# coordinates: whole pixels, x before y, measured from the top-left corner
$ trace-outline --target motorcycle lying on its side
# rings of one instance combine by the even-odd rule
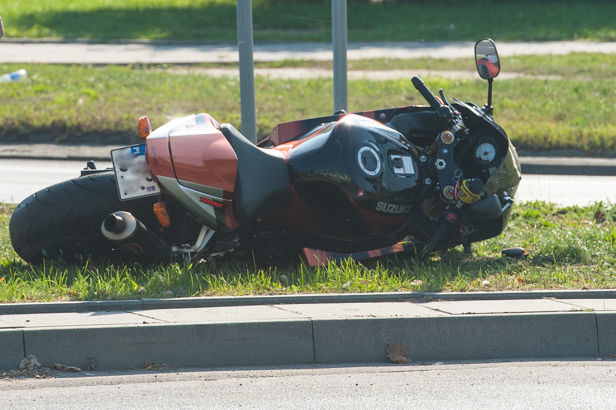
[[[10,236],[14,249],[25,261],[35,263],[44,259],[133,261],[145,264],[247,256],[265,262],[302,256],[311,266],[348,257],[359,259],[404,252],[426,259],[431,253],[462,245],[470,253],[471,243],[498,236],[507,224],[521,175],[518,157],[504,130],[493,121],[491,104],[492,82],[501,69],[494,41],[484,38],[474,46],[479,75],[489,82],[488,103],[484,107],[447,98],[442,88],[437,98],[417,76],[411,82],[430,105],[347,113],[278,124],[270,135],[255,146],[230,124],[220,124],[208,114],[197,114],[174,120],[152,132],[147,116],[139,120],[139,133],[146,143],[112,150],[113,169],[97,169],[90,163],[79,178],[53,185],[30,196],[15,209],[10,222]]]

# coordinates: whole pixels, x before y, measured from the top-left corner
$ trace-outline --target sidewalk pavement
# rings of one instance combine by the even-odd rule
[[[237,44],[204,44],[184,43],[124,42],[117,44],[102,44],[83,42],[34,42],[16,39],[4,40],[0,41],[0,63],[51,63],[74,64],[129,64],[144,63],[159,64],[168,63],[172,64],[238,62],[239,58]],[[473,58],[474,42],[378,42],[376,43],[348,43],[347,60],[355,60],[375,58],[395,58],[404,59],[430,57],[435,58]],[[566,54],[574,52],[616,53],[616,42],[564,41],[566,42],[501,42],[497,44],[500,56],[547,54]],[[332,43],[255,43],[254,48],[254,61],[276,61],[288,59],[301,60],[333,60]]]
[[[324,365],[360,363],[389,363],[385,349],[386,344],[405,343],[409,353],[405,356],[415,362],[539,358],[608,358],[616,355],[616,290],[556,291],[479,293],[403,293],[190,298],[182,299],[151,299],[128,301],[74,302],[9,304],[0,305],[0,370],[15,369],[26,355],[34,355],[47,368],[55,363],[80,367],[92,357],[98,362],[97,371],[142,368],[148,363],[181,367]]]
[[[600,158],[584,156],[582,152],[562,151],[552,151],[536,153],[528,151],[519,151],[523,174],[570,175],[616,176],[616,158]],[[84,144],[80,145],[41,143],[0,143],[0,159],[66,160],[83,161],[110,161],[110,151],[123,145],[98,145]]]

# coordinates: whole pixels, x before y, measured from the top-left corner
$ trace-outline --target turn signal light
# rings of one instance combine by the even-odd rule
[[[153,209],[154,213],[162,227],[166,228],[170,226],[170,219],[164,202],[159,202],[154,204]]]
[[[152,130],[149,119],[147,116],[143,116],[139,118],[138,127],[138,132],[140,139],[144,139],[151,134]]]

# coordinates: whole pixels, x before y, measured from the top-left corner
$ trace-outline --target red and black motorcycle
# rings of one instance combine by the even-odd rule
[[[472,243],[499,235],[506,226],[521,175],[517,154],[503,129],[492,120],[491,96],[492,80],[501,70],[493,41],[484,38],[475,45],[478,73],[490,83],[488,104],[483,107],[454,100],[450,103],[441,89],[440,99],[432,94],[419,77],[411,81],[429,104],[348,114],[341,111],[331,116],[278,124],[268,137],[255,146],[230,124],[220,124],[208,114],[197,114],[172,121],[152,132],[146,116],[141,119],[139,130],[145,144],[112,150],[113,170],[97,170],[92,164],[77,178],[39,191],[22,202],[11,217],[10,234],[15,251],[28,263],[61,256],[65,260],[106,259],[152,263],[248,256],[266,260],[301,256],[312,265],[351,256],[358,259],[398,252],[417,252],[422,259],[437,251],[461,245],[469,252]]]

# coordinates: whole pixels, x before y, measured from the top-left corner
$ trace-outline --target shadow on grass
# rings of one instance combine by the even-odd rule
[[[208,39],[208,33],[216,33],[216,37],[230,38],[235,35],[235,7],[225,6],[217,7],[193,8],[111,9],[103,9],[88,11],[61,11],[45,13],[30,13],[22,15],[11,22],[16,29],[31,37],[53,37],[99,39],[127,38],[134,39]]]
[[[36,38],[49,37],[95,39],[138,39],[171,40],[226,41],[237,42],[236,7],[229,5],[209,5],[198,7],[181,7],[126,9],[103,9],[83,11],[55,11],[44,13],[27,13],[12,19],[11,24],[19,35]],[[331,24],[328,8],[323,8],[327,15],[321,17],[317,11],[313,18],[305,19],[298,17],[303,14],[306,7],[294,8],[290,15],[267,9],[255,9],[253,14],[255,38],[273,36],[278,39],[305,40],[317,40],[326,41],[331,38]]]
[[[478,0],[470,2],[385,2],[374,4],[353,1],[349,3],[348,12],[349,41],[444,41],[459,40],[470,41],[485,37],[492,37],[497,40],[567,40],[582,39],[615,40],[616,34],[612,17],[616,12],[616,6],[613,2],[545,1],[514,1],[491,2]],[[188,7],[134,7],[85,10],[52,10],[44,12],[25,12],[10,16],[9,35],[15,37],[51,37],[97,39],[141,39],[219,41],[237,41],[235,1],[226,4],[210,3]],[[253,3],[253,23],[256,40],[270,40],[331,41],[331,3],[302,1],[284,2],[266,0]]]

